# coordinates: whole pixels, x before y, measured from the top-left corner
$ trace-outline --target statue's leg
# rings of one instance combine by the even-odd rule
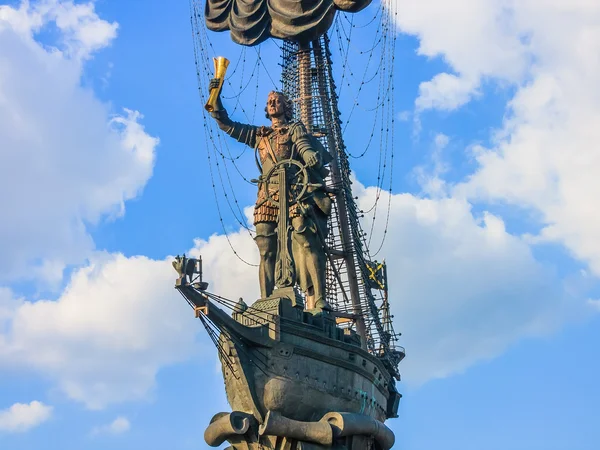
[[[308,295],[308,291],[312,284],[306,268],[305,250],[301,243],[296,239],[292,239],[292,254],[296,272],[297,282],[301,290]],[[309,304],[310,301],[307,296],[307,308],[310,309]]]
[[[275,264],[277,245],[276,229],[277,225],[275,222],[260,222],[255,224],[256,232],[255,241],[258,247],[260,255],[259,270],[259,279],[261,295],[262,298],[269,297],[273,292],[275,284]]]
[[[318,265],[321,278],[320,289],[319,287],[320,293],[318,296],[315,292],[316,300],[316,307],[323,309],[332,309],[325,299],[326,297],[326,282],[325,282],[327,258],[325,251],[325,240],[328,234],[328,216],[322,213],[320,209],[315,206],[312,210],[311,220],[312,219],[316,227],[313,234],[316,242],[316,247],[318,252],[319,260]]]
[[[325,279],[326,259],[324,247],[314,227],[306,217],[301,216],[292,218],[293,235],[303,256],[305,264],[301,269],[307,272],[305,275],[311,280],[314,291],[314,307],[319,308],[326,309],[330,308],[325,299]]]

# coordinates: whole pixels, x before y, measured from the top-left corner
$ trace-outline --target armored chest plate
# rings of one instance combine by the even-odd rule
[[[258,150],[260,158],[261,164],[264,164],[267,159],[273,159],[269,155],[270,152],[268,143],[269,144],[277,161],[290,158],[292,155],[292,149],[293,145],[288,127],[284,127],[276,130],[267,131],[261,138],[258,145]]]

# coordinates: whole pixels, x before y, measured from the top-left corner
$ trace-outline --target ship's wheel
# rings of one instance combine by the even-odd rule
[[[285,159],[274,164],[272,168],[267,173],[262,180],[266,188],[265,190],[268,201],[275,207],[279,207],[279,199],[273,198],[273,194],[279,191],[277,190],[271,191],[270,186],[278,186],[279,182],[276,178],[281,170],[285,170],[286,176],[286,180],[288,191],[288,206],[292,206],[302,200],[309,186],[309,179],[307,170],[305,165],[298,161],[293,159]]]

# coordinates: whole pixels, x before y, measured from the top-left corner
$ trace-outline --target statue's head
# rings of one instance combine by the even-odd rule
[[[275,91],[271,91],[268,96],[267,103],[265,108],[266,116],[267,118],[278,117],[284,117],[285,121],[288,122],[292,120],[293,116],[293,105],[292,101],[288,99],[286,95],[281,92]]]

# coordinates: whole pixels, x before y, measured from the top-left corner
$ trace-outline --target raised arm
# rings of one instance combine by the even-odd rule
[[[219,128],[235,139],[253,148],[256,146],[256,139],[258,127],[233,121],[229,118],[228,114],[222,103],[219,92],[215,108],[211,115],[216,121]],[[215,87],[218,87],[219,79],[213,78],[209,84],[209,90]]]

